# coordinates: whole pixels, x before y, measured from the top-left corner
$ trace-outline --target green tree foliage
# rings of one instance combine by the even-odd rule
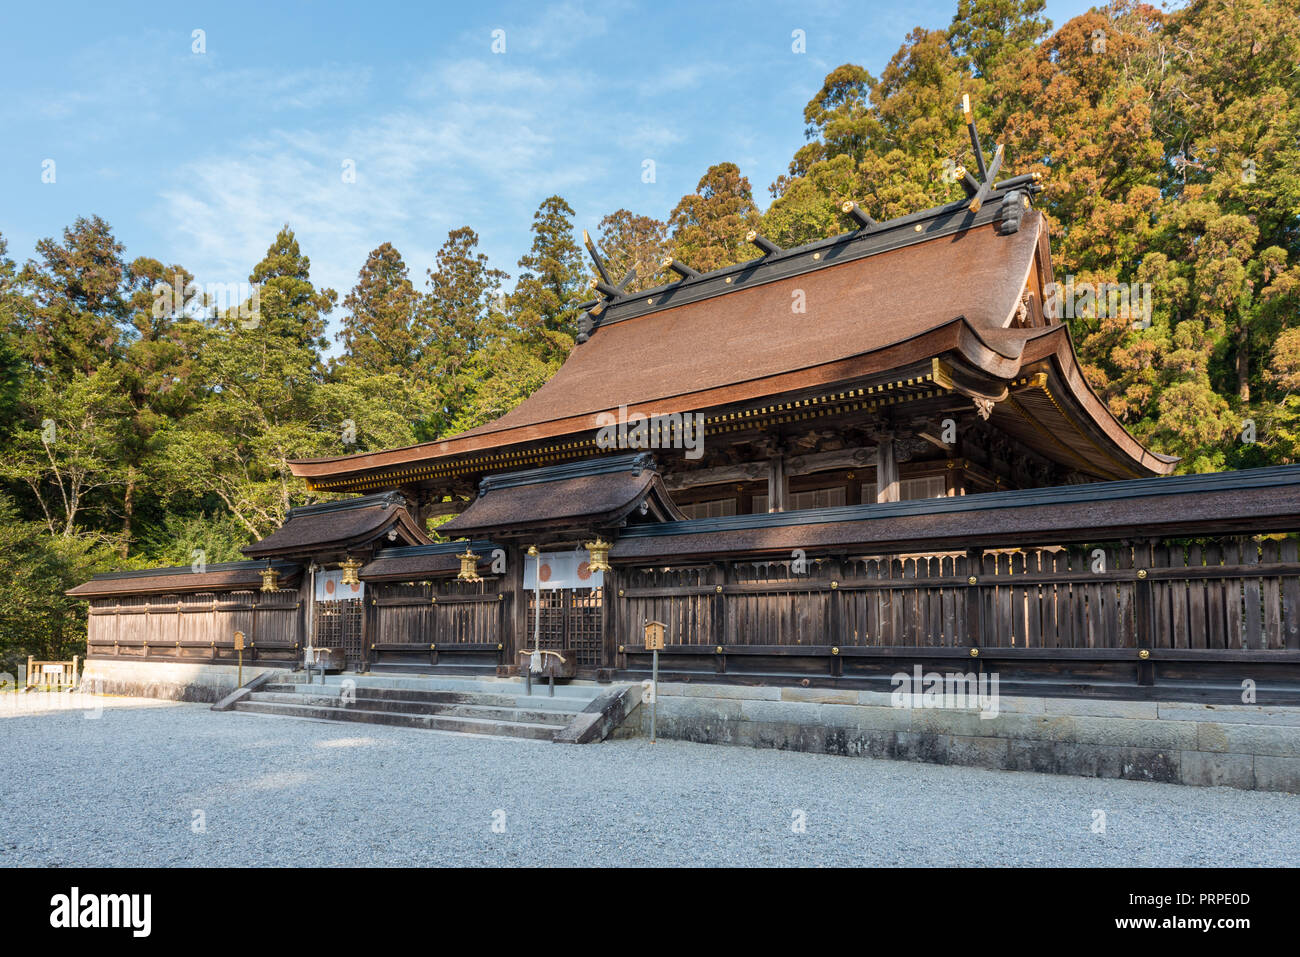
[[[390,243],[384,243],[370,252],[360,272],[357,283],[341,303],[347,312],[341,321],[341,330],[336,337],[342,344],[344,351],[337,364],[341,368],[354,369],[373,374],[382,374],[396,369],[407,370],[412,374],[427,373],[424,364],[429,344],[426,329],[421,323],[420,296],[409,277],[408,267],[397,250]]]
[[[1036,171],[1046,176],[1035,204],[1046,214],[1057,280],[1092,284],[1133,283],[1151,286],[1149,324],[1087,304],[1067,319],[1087,379],[1120,421],[1154,449],[1180,455],[1187,471],[1293,462],[1300,458],[1300,68],[1300,0],[1195,0],[1173,11],[1121,0],[1052,28],[1040,0],[959,0],[947,29],[910,31],[878,77],[852,62],[833,68],[803,110],[806,141],[771,187],[772,205],[760,216],[748,181],[731,162],[712,166],[664,222],[620,208],[600,221],[596,236],[616,281],[635,268],[635,291],[667,280],[658,263],[671,254],[704,272],[756,258],[744,234],[755,227],[786,248],[847,230],[839,203],[851,198],[880,220],[961,198],[954,169],[976,167],[959,104],[969,94],[989,155],[998,142],[1007,148],[1003,176]],[[242,545],[278,527],[288,508],[312,498],[287,465],[295,458],[340,456],[449,436],[503,415],[547,381],[570,353],[592,270],[576,242],[572,210],[562,197],[542,200],[514,284],[488,261],[469,226],[450,231],[419,290],[398,250],[384,242],[369,254],[343,304],[337,357],[326,362],[326,322],[337,296],[311,282],[310,261],[286,225],[248,276],[253,295],[231,309],[208,300],[184,267],[143,256],[131,260],[102,218],[80,218],[18,267],[0,235],[0,576],[0,671],[28,653],[66,658],[84,641],[84,607],[62,593],[99,569],[237,559]]]
[[[248,543],[248,532],[238,520],[226,510],[189,512],[168,512],[144,532],[140,544],[150,557],[151,562],[166,566],[182,567],[243,560],[240,548]]]
[[[698,184],[696,192],[682,197],[670,216],[671,239],[675,257],[703,273],[754,258],[754,249],[745,241],[745,233],[759,224],[759,213],[753,199],[750,183],[734,163],[721,163],[709,168]]]
[[[29,654],[44,659],[68,660],[74,654],[84,654],[86,633],[84,604],[66,596],[64,592],[96,572],[107,570],[115,554],[96,549],[94,544],[80,537],[51,537],[42,523],[26,521],[10,497],[0,494],[0,576],[6,585],[0,592],[0,670],[15,676]]]
[[[455,433],[480,425],[510,410],[549,379],[573,349],[580,304],[586,299],[586,275],[582,252],[574,238],[573,211],[563,197],[551,196],[543,200],[533,217],[531,249],[517,263],[522,271],[511,293],[499,300],[486,324],[491,333],[479,339],[478,348],[471,352],[463,371],[473,387],[464,391],[464,401],[451,410],[449,433]]]
[[[1130,316],[1092,306],[1068,318],[1086,376],[1117,417],[1154,449],[1183,456],[1182,469],[1196,471],[1293,460],[1297,421],[1292,391],[1297,341],[1286,333],[1300,322],[1300,69],[1298,0],[1199,0],[1170,13],[1127,0],[1075,17],[1053,33],[1038,0],[961,0],[954,22],[944,31],[913,30],[878,79],[852,63],[833,70],[805,110],[808,141],[772,188],[774,201],[763,217],[764,232],[786,247],[845,230],[837,203],[851,197],[881,220],[961,197],[951,169],[976,166],[958,107],[963,94],[970,94],[987,151],[1006,145],[1005,175],[1039,170],[1047,176],[1036,204],[1047,213],[1057,279],[1097,285],[1122,283],[1150,284],[1151,323],[1135,326]],[[1253,426],[1258,442],[1242,442]]]
[[[25,379],[25,364],[17,346],[15,333],[18,327],[19,312],[25,304],[18,287],[17,269],[13,260],[7,257],[8,241],[0,234],[0,442],[4,441],[12,432],[18,422]]]
[[[666,274],[660,264],[670,250],[666,224],[649,216],[635,214],[626,209],[620,209],[604,217],[599,223],[596,245],[605,257],[607,271],[615,282],[621,282],[630,271],[635,271],[635,277],[627,288],[632,291],[639,291],[657,286],[668,280],[671,274]],[[594,265],[590,267],[590,278],[598,278]]]
[[[522,270],[509,303],[515,325],[523,338],[536,348],[544,361],[558,360],[562,362],[572,347],[579,315],[578,306],[586,297],[585,283],[587,276],[583,256],[574,237],[573,210],[561,196],[550,196],[543,201],[534,215],[532,248],[519,260],[518,267]]]
[[[64,230],[62,243],[47,238],[37,243],[38,260],[28,261],[21,278],[28,291],[27,304],[16,331],[24,353],[45,373],[65,377],[77,373],[88,375],[112,357],[119,344],[120,324],[127,309],[122,290],[127,268],[121,257],[123,246],[114,238],[108,224],[97,216],[78,219],[72,227]]]
[[[257,298],[219,316],[206,331],[195,372],[207,395],[193,412],[176,422],[167,438],[166,477],[177,490],[199,497],[215,496],[252,536],[263,537],[280,524],[301,488],[287,464],[292,458],[341,453],[342,424],[329,419],[322,401],[325,317],[336,299],[333,290],[316,290],[310,279],[310,264],[289,227],[283,227],[249,277]]]
[[[1051,30],[1051,21],[1040,16],[1045,6],[1043,0],[959,0],[957,12],[947,34],[952,51],[961,58],[975,77],[990,78],[1003,65],[1035,47]]]
[[[428,409],[420,430],[426,438],[437,438],[461,429],[452,427],[467,406],[471,406],[481,384],[492,373],[481,364],[481,356],[498,342],[504,329],[504,320],[498,295],[505,273],[490,266],[486,255],[478,251],[478,235],[467,226],[451,231],[437,255],[436,265],[428,271],[428,291],[423,304],[432,332],[429,354],[431,360],[428,372],[437,382],[435,404]]]

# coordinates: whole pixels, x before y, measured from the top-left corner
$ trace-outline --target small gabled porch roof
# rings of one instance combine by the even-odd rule
[[[285,523],[265,539],[241,549],[249,558],[267,558],[341,552],[368,546],[382,539],[398,544],[428,544],[430,540],[409,513],[405,499],[400,494],[389,492],[291,509]]]
[[[440,534],[455,536],[480,536],[496,538],[542,532],[552,534],[573,531],[611,529],[633,518],[656,522],[684,520],[685,516],[674,505],[663,484],[652,457],[643,453],[610,457],[488,477],[480,483],[478,498],[462,513],[439,528]]]

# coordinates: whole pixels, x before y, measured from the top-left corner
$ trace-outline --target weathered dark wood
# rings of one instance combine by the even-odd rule
[[[759,681],[778,675],[847,682],[878,680],[880,671],[932,660],[1076,684],[1100,677],[1150,686],[1200,675],[1227,686],[1244,674],[1300,683],[1300,545],[1296,539],[1231,537],[990,550],[967,548],[935,553],[835,554],[725,557],[706,563],[620,565],[607,574],[604,594],[549,594],[543,646],[578,649],[581,676],[648,668],[641,627],[648,618],[666,623],[665,659],[678,676],[696,674]],[[521,561],[504,576],[463,583],[444,573],[419,582],[369,582],[363,621],[365,652],[360,666],[391,670],[480,672],[516,664],[516,636],[528,634]],[[234,661],[233,631],[244,630],[249,639],[245,660],[293,661],[304,638],[304,591],[204,593],[91,599],[88,649],[91,656],[139,660]],[[1093,563],[1099,549],[1105,567]]]

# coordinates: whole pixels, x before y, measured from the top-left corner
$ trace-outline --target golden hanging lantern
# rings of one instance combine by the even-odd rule
[[[267,567],[260,571],[262,581],[261,592],[273,592],[279,590],[279,572],[268,562]]]
[[[466,552],[458,555],[460,562],[460,570],[458,576],[458,580],[468,582],[474,582],[482,580],[477,572],[477,563],[479,556],[473,553],[467,545]]]
[[[358,576],[358,571],[362,565],[361,561],[349,557],[339,564],[342,570],[341,584],[350,585],[356,585],[361,583]]]
[[[584,547],[588,550],[589,556],[588,569],[593,572],[602,572],[611,570],[608,560],[609,553],[612,545],[598,537],[596,541],[584,543]]]

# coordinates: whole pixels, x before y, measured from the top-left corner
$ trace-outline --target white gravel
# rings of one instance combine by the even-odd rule
[[[1022,773],[643,740],[576,746],[210,711],[207,706],[109,698],[99,719],[7,693],[0,697],[0,866],[489,865],[1300,865],[1300,796]],[[1105,811],[1105,833],[1093,833],[1096,810]],[[795,833],[796,809],[805,813],[806,831]],[[505,833],[492,830],[497,811],[504,811]]]

